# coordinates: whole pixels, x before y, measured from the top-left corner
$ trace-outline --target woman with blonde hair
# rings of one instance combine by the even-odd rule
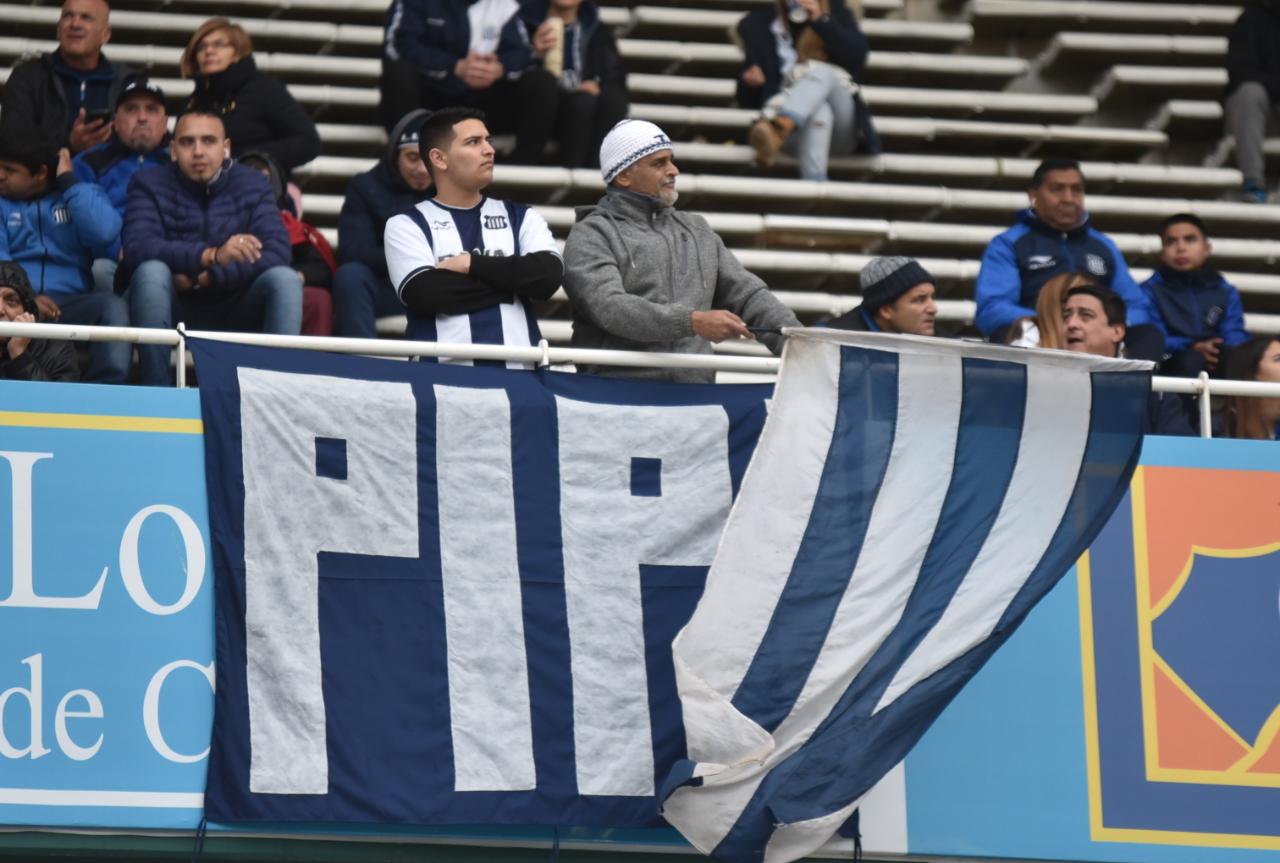
[[[1228,437],[1250,439],[1275,440],[1280,422],[1280,397],[1250,397],[1228,396],[1225,401],[1221,434]],[[1280,341],[1271,336],[1260,336],[1232,349],[1225,362],[1225,375],[1228,379],[1280,383]]]
[[[1034,319],[1024,319],[1010,327],[1011,345],[1023,347],[1038,347],[1050,349],[1065,349],[1066,345],[1062,338],[1063,326],[1062,306],[1067,292],[1075,287],[1084,286],[1098,287],[1097,282],[1085,273],[1074,272],[1061,274],[1050,279],[1042,287],[1036,303],[1036,315]]]
[[[320,154],[320,141],[314,123],[281,81],[258,70],[252,54],[253,48],[249,35],[241,26],[221,16],[205,21],[191,37],[180,59],[181,76],[194,79],[195,87],[183,110],[198,109],[221,114],[234,154],[255,150],[269,153],[286,174]]]

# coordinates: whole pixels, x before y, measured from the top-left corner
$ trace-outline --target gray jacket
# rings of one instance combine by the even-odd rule
[[[711,344],[693,333],[691,315],[694,310],[726,309],[739,315],[750,327],[800,326],[792,312],[772,295],[762,280],[745,270],[702,216],[674,210],[653,197],[611,187],[597,206],[580,208],[565,247],[565,287],[574,308],[572,346],[585,348],[710,354]],[[579,364],[579,371],[613,376],[693,382],[714,382],[714,372],[703,370],[606,367]],[[760,338],[775,354],[781,350],[781,337],[766,334]]]

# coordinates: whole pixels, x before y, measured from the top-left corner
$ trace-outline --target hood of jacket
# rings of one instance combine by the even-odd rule
[[[38,317],[36,295],[25,270],[21,265],[13,261],[0,261],[0,286],[12,288],[21,298],[26,311]]]

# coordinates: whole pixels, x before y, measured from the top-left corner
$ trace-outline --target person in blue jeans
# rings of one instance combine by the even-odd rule
[[[134,326],[169,328],[182,321],[191,329],[226,330],[298,335],[301,327],[303,287],[301,277],[290,267],[290,245],[269,180],[257,171],[230,161],[230,147],[220,115],[193,110],[178,118],[171,143],[172,163],[139,172],[129,186],[123,235],[124,266],[129,276],[128,301]],[[170,381],[168,346],[138,346],[141,383],[160,386]]]
[[[116,243],[121,229],[121,219],[104,192],[94,184],[81,182],[73,172],[69,150],[58,149],[39,130],[12,119],[0,126],[0,259],[14,260],[24,268],[35,292],[40,317],[43,321],[106,326],[128,326],[130,322],[126,303],[112,292],[95,290],[91,269],[94,258],[104,256]],[[132,358],[132,346],[125,342],[93,342],[89,348],[90,362],[85,380],[101,383],[124,383]]]
[[[1166,218],[1160,226],[1161,248],[1159,263],[1152,275],[1141,286],[1150,301],[1154,323],[1164,335],[1166,355],[1161,366],[1162,374],[1197,377],[1202,371],[1216,372],[1223,352],[1245,343],[1249,337],[1245,330],[1243,306],[1237,289],[1209,265],[1212,247],[1204,222],[1194,214],[1180,213]]]

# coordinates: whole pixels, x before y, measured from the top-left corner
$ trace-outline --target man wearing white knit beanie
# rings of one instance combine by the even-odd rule
[[[580,208],[565,247],[565,288],[574,306],[574,347],[710,354],[712,342],[759,337],[775,354],[781,350],[781,327],[800,325],[794,314],[771,294],[764,282],[743,267],[701,216],[674,210],[678,172],[671,139],[655,124],[640,120],[623,120],[610,131],[600,147],[600,165],[607,192],[595,207]],[[714,381],[714,372],[705,370],[579,366],[580,372],[700,383]]]

